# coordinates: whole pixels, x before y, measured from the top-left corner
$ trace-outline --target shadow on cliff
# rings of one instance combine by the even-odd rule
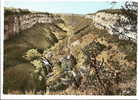
[[[50,30],[50,28],[53,27],[52,24],[38,24],[40,25],[36,25],[33,27],[20,33],[12,38],[8,40],[4,41],[4,62],[5,60],[4,64],[5,68],[8,67],[14,66],[18,64],[25,63],[27,62],[22,57],[27,50],[33,48],[41,49],[45,49],[49,48],[54,45],[54,44],[58,42],[58,40],[54,33],[53,35],[51,28]],[[63,30],[59,30],[59,29],[57,31],[61,32],[65,32]],[[56,30],[55,28],[54,31],[56,31]]]

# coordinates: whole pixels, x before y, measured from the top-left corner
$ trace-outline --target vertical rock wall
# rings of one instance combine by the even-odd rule
[[[31,13],[29,14],[19,15],[15,15],[5,16],[4,23],[4,40],[6,40],[12,37],[13,36],[14,36],[22,31],[32,27],[34,25],[38,23],[54,23],[59,22],[60,18],[59,16],[55,16],[51,14],[47,13],[46,14],[44,13],[40,14],[42,13]]]

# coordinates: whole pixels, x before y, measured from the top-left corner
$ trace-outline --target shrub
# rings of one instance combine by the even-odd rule
[[[33,60],[33,59],[41,57],[41,54],[36,50],[38,49],[31,49],[27,51],[25,56],[23,57],[28,60]]]
[[[36,70],[42,68],[43,66],[41,61],[39,60],[35,60],[31,61],[31,65],[32,64],[35,66]]]
[[[106,46],[98,42],[94,41],[92,42],[88,45],[85,47],[84,46],[83,53],[87,55],[90,54],[94,56],[96,56],[102,52],[106,47]]]

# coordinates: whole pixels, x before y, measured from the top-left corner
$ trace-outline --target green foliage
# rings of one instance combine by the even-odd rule
[[[29,63],[33,64],[34,68],[35,67],[33,72],[32,73],[33,79],[35,80],[36,86],[36,90],[42,90],[40,91],[44,90],[45,92],[46,86],[46,75],[48,74],[46,70],[45,71],[44,66],[42,62],[38,59],[36,60],[34,60]]]
[[[98,42],[94,41],[92,42],[83,49],[83,52],[87,54],[92,54],[94,56],[98,56],[96,55],[100,54],[100,52],[104,50],[106,47],[106,46]]]
[[[16,15],[19,14],[17,15],[21,14],[19,15],[24,14],[32,13],[27,9],[23,9],[17,8],[19,9],[15,8],[4,8],[4,15],[7,15],[5,16],[10,15]]]
[[[36,50],[38,49],[31,49],[27,51],[25,57],[24,55],[25,59],[30,60],[35,59],[41,57],[41,54]]]
[[[136,43],[130,42],[132,41],[123,40],[119,40],[118,42],[118,46],[120,51],[125,53],[127,55],[126,58],[128,61],[136,61],[136,57],[137,47]]]
[[[41,69],[43,66],[41,61],[39,60],[34,60],[30,62],[35,66],[36,70],[39,69]]]
[[[64,61],[63,61],[61,65],[63,71],[67,70],[71,70],[73,66],[72,67],[72,62],[68,60]]]

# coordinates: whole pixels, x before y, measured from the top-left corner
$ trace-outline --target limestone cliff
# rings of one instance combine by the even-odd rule
[[[102,11],[104,12],[98,12],[94,14],[88,15],[86,15],[86,18],[89,18],[93,20],[94,24],[97,28],[104,29],[106,29],[108,32],[109,33],[113,35],[114,34],[118,34],[120,39],[131,40],[135,42],[136,42],[136,33],[137,35],[136,29],[136,25],[133,25],[128,23],[129,21],[128,17],[123,15],[123,14],[116,13],[112,13],[106,12]],[[121,24],[117,25],[117,21],[119,21],[119,19],[122,23]],[[123,23],[126,23],[125,26]]]
[[[36,24],[41,23],[53,23],[62,22],[61,18],[59,18],[61,17],[50,13],[45,13],[37,12],[33,13],[35,12],[23,13],[24,14],[18,13],[14,13],[18,11],[16,10],[15,12],[11,12],[9,13],[8,11],[9,14],[6,13],[4,19],[4,40],[8,39],[15,35],[20,33],[20,32],[29,28],[30,28]]]

